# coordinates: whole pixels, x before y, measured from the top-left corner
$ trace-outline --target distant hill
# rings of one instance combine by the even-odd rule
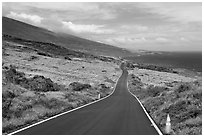
[[[85,52],[88,52],[92,54],[99,55],[118,56],[123,56],[123,57],[131,54],[132,53],[127,50],[126,50],[113,46],[105,44],[92,41],[78,37],[72,35],[66,34],[60,34],[41,28],[28,24],[12,19],[6,17],[2,17],[2,34],[4,34],[24,39],[36,41],[52,43],[57,44],[63,46],[67,48],[73,49]]]

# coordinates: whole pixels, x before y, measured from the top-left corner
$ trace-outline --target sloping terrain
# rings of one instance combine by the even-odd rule
[[[171,132],[167,134],[193,135],[198,135],[202,134],[202,76],[186,76],[178,74],[166,72],[160,72],[153,70],[135,68],[129,71],[130,75],[129,74],[128,84],[129,90],[138,97],[148,112],[163,132],[166,135],[166,124],[167,116],[169,113],[171,120]]]
[[[5,17],[2,17],[2,32],[3,34],[24,39],[42,42],[53,43],[59,45],[61,45],[67,48],[78,50],[85,52],[88,52],[92,54],[99,55],[118,56],[123,56],[132,54],[129,51],[116,47],[109,45],[96,42],[81,38],[72,35],[64,34],[60,34],[41,28],[24,23],[16,20]]]
[[[47,43],[32,41],[30,41],[12,37],[4,34],[2,45],[2,117],[3,115],[2,121],[3,133],[5,134],[15,130],[57,114],[67,110],[69,110],[98,99],[98,93],[102,97],[106,96],[112,92],[117,80],[121,73],[118,64],[119,62],[113,58],[101,56],[96,56],[89,54],[67,49],[63,47],[51,43]]]

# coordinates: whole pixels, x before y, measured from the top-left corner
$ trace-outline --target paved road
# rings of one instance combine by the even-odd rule
[[[82,108],[72,112],[58,117],[40,124],[22,131],[15,134],[40,135],[61,135],[59,134],[66,135],[70,134],[78,135],[76,134],[85,135],[98,135],[96,134],[103,135],[130,135],[128,134],[137,135],[144,135],[152,134],[150,135],[158,134],[154,127],[150,125],[151,123],[145,114],[138,101],[128,92],[127,85],[127,81],[128,71],[124,70],[122,65],[123,72],[118,82],[115,91],[111,96],[105,99],[93,104]]]

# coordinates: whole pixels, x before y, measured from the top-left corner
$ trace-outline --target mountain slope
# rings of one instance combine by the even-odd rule
[[[91,53],[92,54],[102,55],[117,56],[121,56],[130,55],[130,52],[126,50],[116,47],[109,45],[96,42],[85,39],[71,35],[67,34],[61,34],[55,33],[45,29],[34,26],[12,19],[6,17],[2,17],[2,34],[10,35],[12,36],[30,40],[45,42],[53,43],[64,46],[64,47],[82,51]]]

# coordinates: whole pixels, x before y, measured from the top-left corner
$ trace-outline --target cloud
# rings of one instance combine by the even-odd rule
[[[113,10],[107,7],[102,6],[100,5],[104,5],[104,4],[89,2],[84,2],[86,3],[80,2],[28,2],[8,3],[4,2],[2,6],[3,11],[6,12],[6,10],[11,10],[15,12],[24,11],[30,12],[31,13],[46,14],[45,16],[48,17],[52,16],[53,14],[55,15],[57,14],[61,19],[74,21],[75,20],[95,19],[102,20],[108,20],[116,18],[117,15],[113,12]]]
[[[148,12],[152,14],[156,14],[159,15],[166,20],[169,21],[185,23],[194,22],[201,22],[202,20],[202,4],[198,2],[196,3],[191,3],[193,2],[187,3],[189,2],[181,3],[177,2],[167,3],[161,3],[156,2],[152,3],[139,3],[137,6],[139,5],[139,7],[149,9],[144,12]]]
[[[147,42],[146,38],[144,37],[137,38],[133,37],[122,36],[119,36],[111,38],[106,38],[104,41],[107,43],[115,45],[120,45],[118,46],[124,45],[122,46],[127,45],[125,46],[129,45],[133,45],[139,43],[143,43]]]
[[[159,37],[155,39],[157,42],[165,42],[163,43],[168,42],[169,42],[169,39],[163,37]]]
[[[10,11],[10,13],[6,16],[8,17],[23,21],[28,20],[26,21],[30,21],[36,24],[40,24],[43,19],[43,18],[37,15],[33,15],[22,13],[19,14],[12,11]]]
[[[62,21],[62,23],[64,26],[64,28],[68,29],[76,33],[87,33],[102,34],[108,34],[113,33],[113,30],[109,29],[105,29],[104,26],[105,25],[95,25],[93,24],[89,25],[75,24],[71,22]]]
[[[189,40],[187,38],[183,37],[181,37],[180,40],[185,42],[189,42]]]
[[[194,2],[190,3],[186,2],[176,2],[166,3],[158,2],[154,3],[146,2],[127,2],[123,3],[119,2],[108,3],[100,2],[54,2],[56,3],[48,2],[32,2],[34,3],[20,2],[16,3],[10,2],[2,2],[2,15],[12,18],[57,32],[61,32],[70,34],[93,40],[99,41],[121,47],[125,48],[128,47],[134,48],[158,50],[171,50],[182,49],[182,45],[189,45],[189,50],[195,49],[194,45],[198,45],[197,48],[201,49],[202,41],[202,23],[201,10],[202,4],[198,2]]]
[[[134,24],[136,25],[122,25],[121,28],[124,29],[129,30],[142,32],[143,31],[147,31],[148,29],[148,27],[147,26],[136,24],[138,25]]]

